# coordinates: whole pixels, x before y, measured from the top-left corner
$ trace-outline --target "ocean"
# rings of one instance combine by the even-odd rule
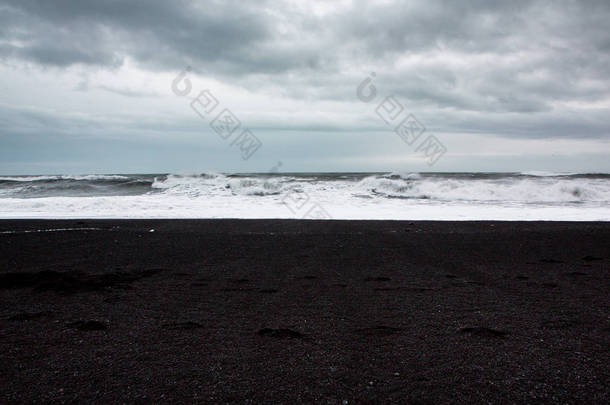
[[[122,174],[96,175],[10,176],[0,177],[0,218],[269,218],[429,220],[533,220],[610,221],[610,174],[556,173],[529,172],[517,173],[293,173],[229,174],[207,172],[199,174]]]

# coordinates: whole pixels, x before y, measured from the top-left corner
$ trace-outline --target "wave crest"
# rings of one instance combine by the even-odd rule
[[[605,202],[610,201],[610,186],[606,180],[541,177],[519,178],[477,179],[468,179],[448,178],[439,176],[429,177],[393,176],[371,176],[362,180],[358,185],[360,194],[365,191],[378,196],[394,198],[428,199],[442,201],[507,202],[536,203],[554,203],[577,202]]]

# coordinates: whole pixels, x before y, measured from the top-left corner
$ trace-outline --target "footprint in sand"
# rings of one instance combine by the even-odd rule
[[[52,316],[52,312],[44,311],[43,312],[27,313],[21,313],[13,315],[8,318],[9,321],[29,321],[51,316]]]
[[[245,292],[257,290],[255,288],[247,287],[236,287],[234,288],[228,287],[224,288],[222,288],[221,291],[226,292]]]
[[[546,258],[540,259],[540,262],[543,263],[551,264],[555,264],[566,263],[563,261],[551,258],[550,259]]]
[[[384,337],[388,336],[393,335],[402,331],[402,328],[393,327],[381,325],[367,328],[363,328],[355,330],[356,334],[369,337]]]
[[[583,272],[573,271],[574,272],[565,273],[569,276],[587,276],[588,274]]]
[[[234,279],[230,280],[231,283],[236,284],[245,284],[250,282],[250,280],[248,279],[243,278],[241,279]]]
[[[203,282],[195,282],[190,285],[193,287],[203,287],[208,286],[208,284]]]
[[[257,333],[259,336],[276,338],[281,339],[303,339],[306,337],[302,333],[290,329],[284,328],[275,329],[271,328],[262,328]]]
[[[97,331],[109,329],[108,328],[105,323],[98,321],[92,320],[84,321],[81,320],[73,322],[67,324],[68,327],[82,331]]]
[[[279,290],[275,289],[262,289],[258,291],[265,294],[273,294],[279,292]]]
[[[540,284],[544,287],[549,288],[557,288],[558,286],[558,284],[549,282],[548,283],[544,283]]]
[[[505,337],[508,333],[507,332],[485,327],[466,327],[459,329],[459,333],[489,338],[501,338]]]
[[[602,258],[589,255],[584,257],[581,259],[584,261],[590,262],[588,261],[599,261],[603,260]]]
[[[364,279],[365,282],[384,282],[391,281],[391,278],[383,276],[377,276],[375,277],[371,276]]]
[[[162,325],[162,328],[170,330],[191,330],[198,329],[203,327],[202,325],[196,322],[190,321],[186,321],[188,322],[181,322],[169,323]]]

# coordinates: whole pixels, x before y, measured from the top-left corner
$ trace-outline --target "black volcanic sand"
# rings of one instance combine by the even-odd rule
[[[244,220],[144,220],[4,221],[0,222],[0,403],[44,402],[141,403],[175,402],[244,403],[449,403],[610,403],[610,223],[334,221]],[[100,229],[29,232],[59,228],[96,228]]]

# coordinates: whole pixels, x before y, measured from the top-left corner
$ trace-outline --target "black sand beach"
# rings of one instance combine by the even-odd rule
[[[74,220],[68,221],[0,220],[0,403],[109,403],[207,402],[212,403],[417,403],[610,403],[610,379],[610,223],[508,222],[300,221],[280,220]]]

